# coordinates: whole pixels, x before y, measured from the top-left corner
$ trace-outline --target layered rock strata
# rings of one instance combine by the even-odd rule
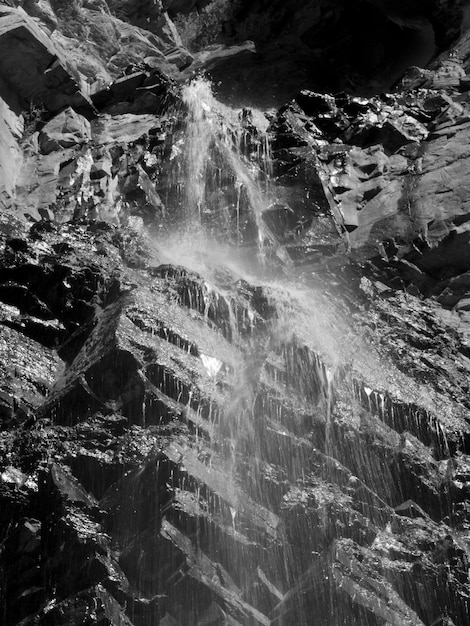
[[[188,102],[178,84],[186,62],[161,40],[157,24],[165,10],[188,10],[191,3],[82,3],[79,14],[95,13],[111,29],[123,18],[133,22],[120,31],[120,53],[76,58],[64,38],[60,3],[27,3],[23,6],[42,21],[38,23],[16,7],[0,10],[0,45],[21,33],[23,55],[2,83],[0,325],[0,615],[6,626],[89,624],[120,626],[232,624],[315,624],[399,625],[466,624],[470,619],[468,491],[470,466],[467,219],[467,34],[426,70],[410,69],[394,93],[370,97],[320,93],[316,82],[274,113],[263,130],[247,109],[229,118],[213,101],[198,101],[203,114],[193,119],[206,142],[205,180],[192,165],[199,153],[189,151]],[[100,65],[107,76],[87,90],[78,78]],[[439,40],[438,20],[447,10],[436,3],[426,17]],[[381,3],[378,12],[396,25],[406,18]],[[195,198],[199,221],[188,230],[188,198]],[[462,23],[446,17],[447,37]],[[420,33],[413,14],[402,27]],[[46,81],[49,69],[62,78],[51,87]],[[150,52],[136,64],[136,50]],[[336,23],[346,18],[330,8]]]

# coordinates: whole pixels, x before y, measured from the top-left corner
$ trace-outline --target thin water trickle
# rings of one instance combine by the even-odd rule
[[[214,99],[209,81],[199,80],[191,83],[184,88],[182,96],[188,110],[188,116],[185,141],[181,151],[186,164],[186,223],[192,227],[201,222],[205,199],[206,177],[207,165],[210,158],[210,148],[214,137],[213,122]]]
[[[183,222],[174,233],[165,233],[165,241],[160,251],[166,262],[180,264],[198,273],[207,280],[205,284],[208,289],[214,284],[213,298],[223,298],[227,304],[231,342],[236,345],[240,343],[238,319],[234,307],[237,297],[230,286],[219,285],[218,274],[221,267],[231,271],[234,283],[240,277],[252,284],[260,285],[273,311],[270,324],[269,350],[290,342],[294,337],[322,358],[328,370],[320,375],[322,389],[322,404],[325,415],[325,435],[328,452],[332,452],[332,413],[334,378],[339,364],[351,360],[362,364],[376,361],[366,346],[358,349],[358,338],[347,321],[338,314],[333,303],[317,290],[299,281],[295,276],[289,256],[264,221],[263,214],[274,202],[275,190],[271,183],[272,165],[267,119],[260,112],[238,111],[216,101],[209,80],[198,78],[183,88],[183,101],[187,111],[183,138],[178,139],[174,157],[178,170],[185,174],[182,181],[184,211]],[[230,424],[229,437],[235,443],[229,447],[235,464],[237,441],[252,432],[253,416],[250,407],[254,397],[253,380],[247,381],[245,373],[239,372],[231,396],[226,403],[223,421]],[[266,272],[266,262],[277,257],[285,271],[274,280],[271,272]],[[212,298],[204,297],[203,315],[208,319]],[[248,308],[246,314],[249,326],[253,332],[255,316],[254,311]],[[254,223],[256,235],[249,247],[249,222]],[[193,293],[188,292],[191,308],[198,308]],[[250,146],[252,126],[256,129],[257,139]],[[204,362],[208,375],[215,380],[211,366]],[[301,376],[308,376],[308,370],[297,364]],[[234,191],[230,198],[229,187]],[[225,236],[231,228],[231,236]]]

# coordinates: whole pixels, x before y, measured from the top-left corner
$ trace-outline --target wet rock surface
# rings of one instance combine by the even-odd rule
[[[237,112],[220,104],[203,80],[181,88],[187,62],[166,12],[190,11],[193,3],[83,2],[72,14],[81,28],[97,15],[96,24],[119,30],[119,47],[94,57],[65,34],[63,5],[44,2],[0,4],[0,46],[19,28],[25,56],[0,86],[2,101],[0,179],[0,621],[7,626],[97,624],[113,626],[272,625],[311,624],[402,625],[465,624],[469,623],[469,492],[470,470],[468,215],[468,35],[464,34],[426,70],[410,69],[393,92],[371,96],[321,93],[316,80],[268,118],[246,108]],[[388,25],[388,47],[398,26],[403,37],[418,38],[432,29],[437,46],[448,45],[461,27],[461,13],[443,3],[392,10],[386,3],[373,3],[375,25]],[[252,6],[309,46],[322,11],[344,35],[348,9],[341,3],[293,3],[287,15],[277,2]],[[80,78],[100,66],[103,78],[85,88]],[[377,78],[389,57],[377,50]],[[50,69],[58,81],[47,82]]]
[[[371,280],[366,284],[357,271],[354,321],[370,334],[372,363],[349,363],[333,370],[332,351],[307,343],[301,332],[285,333],[282,318],[272,318],[272,307],[293,309],[293,294],[273,294],[268,287],[254,289],[226,273],[224,288],[178,266],[160,264],[153,250],[141,243],[141,268],[125,261],[118,242],[131,232],[92,222],[60,225],[15,241],[25,251],[3,257],[2,278],[29,288],[3,291],[3,327],[8,334],[6,361],[18,378],[2,378],[2,509],[4,548],[4,623],[67,623],[95,615],[108,624],[193,623],[210,618],[216,623],[306,623],[313,608],[326,617],[322,623],[432,623],[445,607],[457,623],[465,623],[467,615],[467,500],[468,408],[459,383],[468,377],[449,368],[460,347],[450,342],[448,326],[429,308],[425,324],[440,325],[441,344],[417,347],[414,373],[397,348],[416,323],[425,337],[422,303],[408,294],[405,315],[400,294],[386,298]],[[48,248],[48,264],[31,265],[31,257]],[[97,255],[95,247],[106,241],[106,254]],[[376,344],[385,323],[389,334]],[[25,303],[24,292],[37,297]]]

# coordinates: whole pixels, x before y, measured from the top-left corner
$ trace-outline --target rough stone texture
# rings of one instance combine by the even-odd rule
[[[54,151],[85,143],[91,138],[91,131],[90,124],[87,119],[79,115],[72,108],[67,108],[61,113],[46,124],[42,129],[39,135],[38,140],[40,149],[43,154],[48,154]]]
[[[2,399],[11,398],[1,437],[6,461],[2,476],[2,500],[16,531],[7,530],[6,554],[25,554],[12,575],[7,556],[5,620],[8,625],[27,615],[42,622],[84,619],[94,607],[112,624],[186,622],[212,618],[241,623],[280,623],[303,623],[314,606],[326,625],[354,614],[357,623],[431,623],[445,604],[454,617],[468,615],[464,593],[466,566],[441,542],[451,533],[459,551],[466,548],[465,496],[468,431],[466,401],[449,400],[449,383],[456,385],[458,373],[444,367],[442,349],[433,344],[422,363],[431,376],[439,369],[442,382],[436,381],[434,397],[403,362],[404,373],[378,361],[398,348],[392,336],[365,359],[354,337],[320,356],[304,343],[301,324],[295,337],[281,332],[283,317],[272,320],[266,294],[233,277],[230,294],[194,273],[175,266],[160,265],[147,248],[140,248],[141,269],[130,266],[122,247],[129,233],[103,224],[84,223],[36,230],[32,237],[7,243],[2,264],[3,285],[19,285],[2,291],[4,323],[22,388],[3,383]],[[330,397],[325,395],[328,361],[336,354],[347,360],[353,352],[357,359],[349,372],[337,369]],[[379,324],[377,305],[354,316],[356,324]],[[298,319],[294,303],[281,293],[268,296]],[[400,303],[376,295],[388,316],[395,309],[401,322]],[[362,281],[361,310],[377,288]],[[44,356],[44,366],[35,356],[33,373],[26,352],[30,347]],[[266,341],[268,324],[280,324],[275,343]],[[33,280],[31,259],[47,253],[47,267],[38,260]],[[233,396],[238,406],[226,405],[228,389],[244,389]],[[44,344],[54,344],[65,366],[57,367],[58,360]],[[241,358],[250,366],[249,379],[241,378]],[[41,391],[30,392],[30,384],[43,376]],[[24,548],[25,537],[33,536],[36,548]],[[369,443],[361,456],[355,451],[365,439]],[[231,327],[230,308],[235,312],[238,329]],[[406,342],[404,330],[387,325]],[[322,314],[338,316],[329,303]],[[412,328],[413,312],[408,303],[406,314]],[[442,586],[439,577],[450,577],[450,585]],[[329,602],[337,607],[331,618]]]
[[[18,169],[22,161],[22,152],[17,141],[21,137],[23,129],[23,118],[16,115],[4,100],[0,98],[0,178],[1,182],[0,191],[0,202],[5,205],[13,195]]]
[[[0,10],[0,51],[1,55],[0,72],[2,88],[1,95],[17,114],[30,103],[46,103],[49,109],[55,111],[69,104],[79,107],[88,107],[89,103],[80,83],[80,79],[58,55],[55,47],[45,32],[21,9],[6,8],[2,6]]]
[[[92,21],[107,34],[113,30],[119,48],[91,53],[97,29],[87,44],[65,35],[62,3],[23,3],[37,22],[17,8],[0,9],[7,39],[19,28],[27,39],[20,65],[0,85],[5,101],[0,129],[0,621],[7,626],[102,624],[110,626],[275,625],[309,624],[353,626],[464,624],[469,623],[470,339],[470,291],[468,243],[468,34],[424,70],[411,69],[394,92],[370,97],[321,93],[321,84],[311,75],[292,101],[270,113],[267,133],[248,109],[233,114],[206,94],[196,112],[175,77],[168,78],[169,41],[154,30],[164,11],[189,11],[194,3],[143,4],[88,1],[73,6],[78,39]],[[355,83],[370,88],[386,64],[398,26],[411,59],[416,40],[431,28],[440,47],[456,33],[462,20],[442,3],[391,10],[387,3],[370,3],[377,63]],[[328,37],[334,24],[345,55],[362,31],[347,36],[345,3],[254,3],[252,20],[265,13],[283,36]],[[58,92],[43,89],[46,56],[63,79],[71,81],[70,65],[91,77],[99,66],[104,73],[85,108],[73,98],[56,107]],[[257,55],[252,46],[203,50],[192,68],[238,62],[241,54]],[[55,44],[68,53],[66,65],[54,62]],[[382,56],[377,47],[385,22],[389,36]],[[197,153],[189,151],[192,124],[197,125]],[[205,174],[191,168],[205,154]],[[27,106],[33,86],[37,109]],[[282,61],[289,68],[298,53]]]
[[[221,80],[220,94],[240,105],[279,106],[301,89],[316,85],[318,89],[334,92],[346,89],[368,95],[390,88],[410,65],[426,66],[436,52],[446,48],[459,33],[465,18],[465,3],[441,1],[391,2],[380,0],[364,0],[352,4],[346,0],[297,0],[290,2],[257,0],[253,2],[242,1],[239,12],[231,27],[235,41],[246,39],[254,41],[257,49],[257,55],[247,55],[236,64],[221,59],[220,67],[210,68],[216,82]],[[262,86],[267,80],[276,86],[276,94],[266,93]],[[232,81],[224,83],[223,78],[229,71]],[[238,100],[240,89],[244,94],[244,103]]]
[[[275,133],[274,153],[282,169],[295,161],[301,167],[303,151],[310,159],[312,152],[317,154],[317,168],[331,211],[339,230],[348,232],[347,238],[352,251],[359,258],[373,258],[377,267],[388,268],[389,276],[385,282],[392,287],[405,287],[412,293],[435,297],[444,307],[455,310],[460,318],[460,332],[466,335],[466,307],[467,239],[468,191],[466,181],[468,169],[468,97],[460,82],[436,86],[432,81],[415,83],[412,90],[406,77],[403,84],[408,89],[369,99],[339,95],[333,98],[306,91],[301,92],[291,104],[280,111],[272,126]],[[468,37],[465,33],[448,54],[437,60],[428,72],[428,76],[436,76],[449,56],[464,74]]]
[[[59,20],[59,27],[53,34],[53,38],[59,47],[64,51],[91,86],[92,91],[104,86],[120,75],[130,64],[145,61],[155,67],[165,68],[169,73],[176,72],[178,68],[187,66],[191,61],[192,57],[182,45],[180,38],[167,13],[163,11],[160,3],[145,3],[147,7],[139,9],[133,2],[130,13],[122,7],[115,7],[110,1],[109,6],[106,2],[64,3],[59,1],[54,3]],[[75,39],[78,34],[82,35],[78,47]]]

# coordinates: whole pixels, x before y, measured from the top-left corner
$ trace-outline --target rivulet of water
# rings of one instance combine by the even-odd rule
[[[182,156],[186,172],[186,186],[185,190],[186,210],[186,220],[192,225],[202,220],[202,213],[205,207],[206,199],[207,172],[215,137],[215,127],[217,116],[216,101],[213,96],[210,84],[207,80],[197,80],[184,87],[182,97],[188,112],[186,124],[185,141],[182,151]]]
[[[270,141],[267,132],[268,121],[260,111],[235,110],[219,102],[214,96],[211,84],[207,79],[197,78],[182,89],[182,100],[186,111],[183,134],[174,156],[176,167],[181,176],[181,201],[184,217],[184,227],[197,231],[202,225],[206,232],[221,235],[238,246],[255,245],[262,260],[267,250],[286,264],[290,261],[263,219],[263,213],[275,202],[269,183],[272,172]]]

